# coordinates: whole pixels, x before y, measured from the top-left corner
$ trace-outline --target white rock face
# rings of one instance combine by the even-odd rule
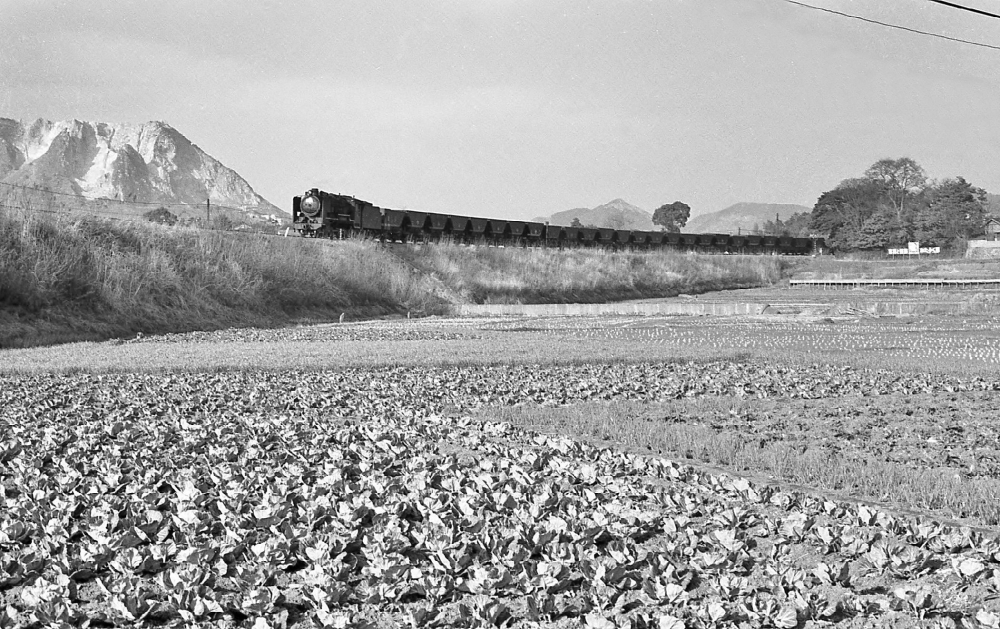
[[[252,214],[281,216],[286,213],[258,195],[241,176],[206,153],[169,125],[158,121],[136,124],[114,124],[98,122],[36,120],[30,123],[0,117],[0,182],[25,186],[37,186],[63,193],[138,202],[204,204],[207,199],[216,205],[233,207]]]

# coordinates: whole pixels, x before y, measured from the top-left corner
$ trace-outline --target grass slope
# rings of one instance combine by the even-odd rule
[[[761,256],[704,256],[670,252],[623,251],[615,252],[597,249],[580,249],[564,250],[540,248],[525,249],[515,248],[422,247],[406,249],[398,254],[420,271],[438,278],[465,301],[475,303],[599,303],[632,299],[676,296],[681,293],[702,293],[710,291],[771,285],[781,278],[787,262],[780,258]]]
[[[235,326],[277,327],[301,320],[334,321],[345,313],[353,318],[413,313],[419,315],[446,313],[454,302],[590,302],[669,295],[771,284],[780,277],[783,263],[772,259],[745,259],[646,253],[440,246],[387,249],[372,241],[317,242],[232,232],[170,227],[139,221],[115,221],[89,217],[41,217],[16,212],[0,214],[0,347],[24,347],[84,340],[100,340],[155,333],[218,329]]]
[[[244,326],[276,326],[297,318],[336,319],[343,313],[358,316],[376,316],[413,310],[426,313],[443,312],[446,306],[412,270],[366,243],[307,242],[264,236],[88,218],[50,220],[0,214],[0,347],[31,346],[81,340],[96,340],[150,333]]]
[[[888,279],[943,278],[959,279],[972,278],[1000,278],[1000,262],[993,260],[976,260],[960,258],[936,257],[881,259],[848,258],[829,256],[799,260],[792,273],[794,279]]]

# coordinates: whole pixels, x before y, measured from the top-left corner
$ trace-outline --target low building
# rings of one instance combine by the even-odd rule
[[[1000,221],[997,217],[989,216],[984,226],[985,240],[990,241],[996,241],[1000,240]]]

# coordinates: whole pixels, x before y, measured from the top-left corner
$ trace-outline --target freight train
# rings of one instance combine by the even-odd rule
[[[314,188],[292,199],[292,226],[296,233],[304,237],[342,238],[357,236],[366,236],[393,242],[437,242],[444,241],[471,244],[571,247],[600,247],[624,249],[667,249],[708,253],[813,255],[824,253],[825,245],[822,238],[754,235],[699,234],[586,227],[557,226],[539,222],[470,217],[409,210],[397,210],[382,208],[350,196],[330,193]]]

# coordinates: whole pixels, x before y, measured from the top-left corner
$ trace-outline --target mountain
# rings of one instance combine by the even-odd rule
[[[579,208],[558,212],[548,217],[537,217],[533,221],[546,222],[555,225],[570,226],[574,218],[578,218],[583,225],[620,229],[641,230],[647,231],[653,230],[652,215],[644,210],[628,203],[621,199],[616,199],[605,204],[592,208]]]
[[[752,230],[756,225],[762,228],[767,221],[773,221],[776,214],[784,221],[794,213],[804,212],[808,213],[812,211],[809,207],[793,204],[772,204],[741,202],[716,212],[696,216],[690,219],[682,231],[689,233],[735,233]]]
[[[30,123],[0,117],[0,185],[0,200],[11,203],[57,204],[61,207],[101,207],[126,214],[134,214],[163,205],[174,211],[174,204],[193,204],[199,213],[209,199],[212,205],[232,208],[244,218],[262,220],[283,218],[288,214],[264,199],[238,174],[208,154],[167,123],[156,121],[139,124],[117,124],[98,122],[36,120]],[[53,192],[46,198],[34,188],[40,188]],[[102,199],[98,202],[78,198],[81,196]]]

